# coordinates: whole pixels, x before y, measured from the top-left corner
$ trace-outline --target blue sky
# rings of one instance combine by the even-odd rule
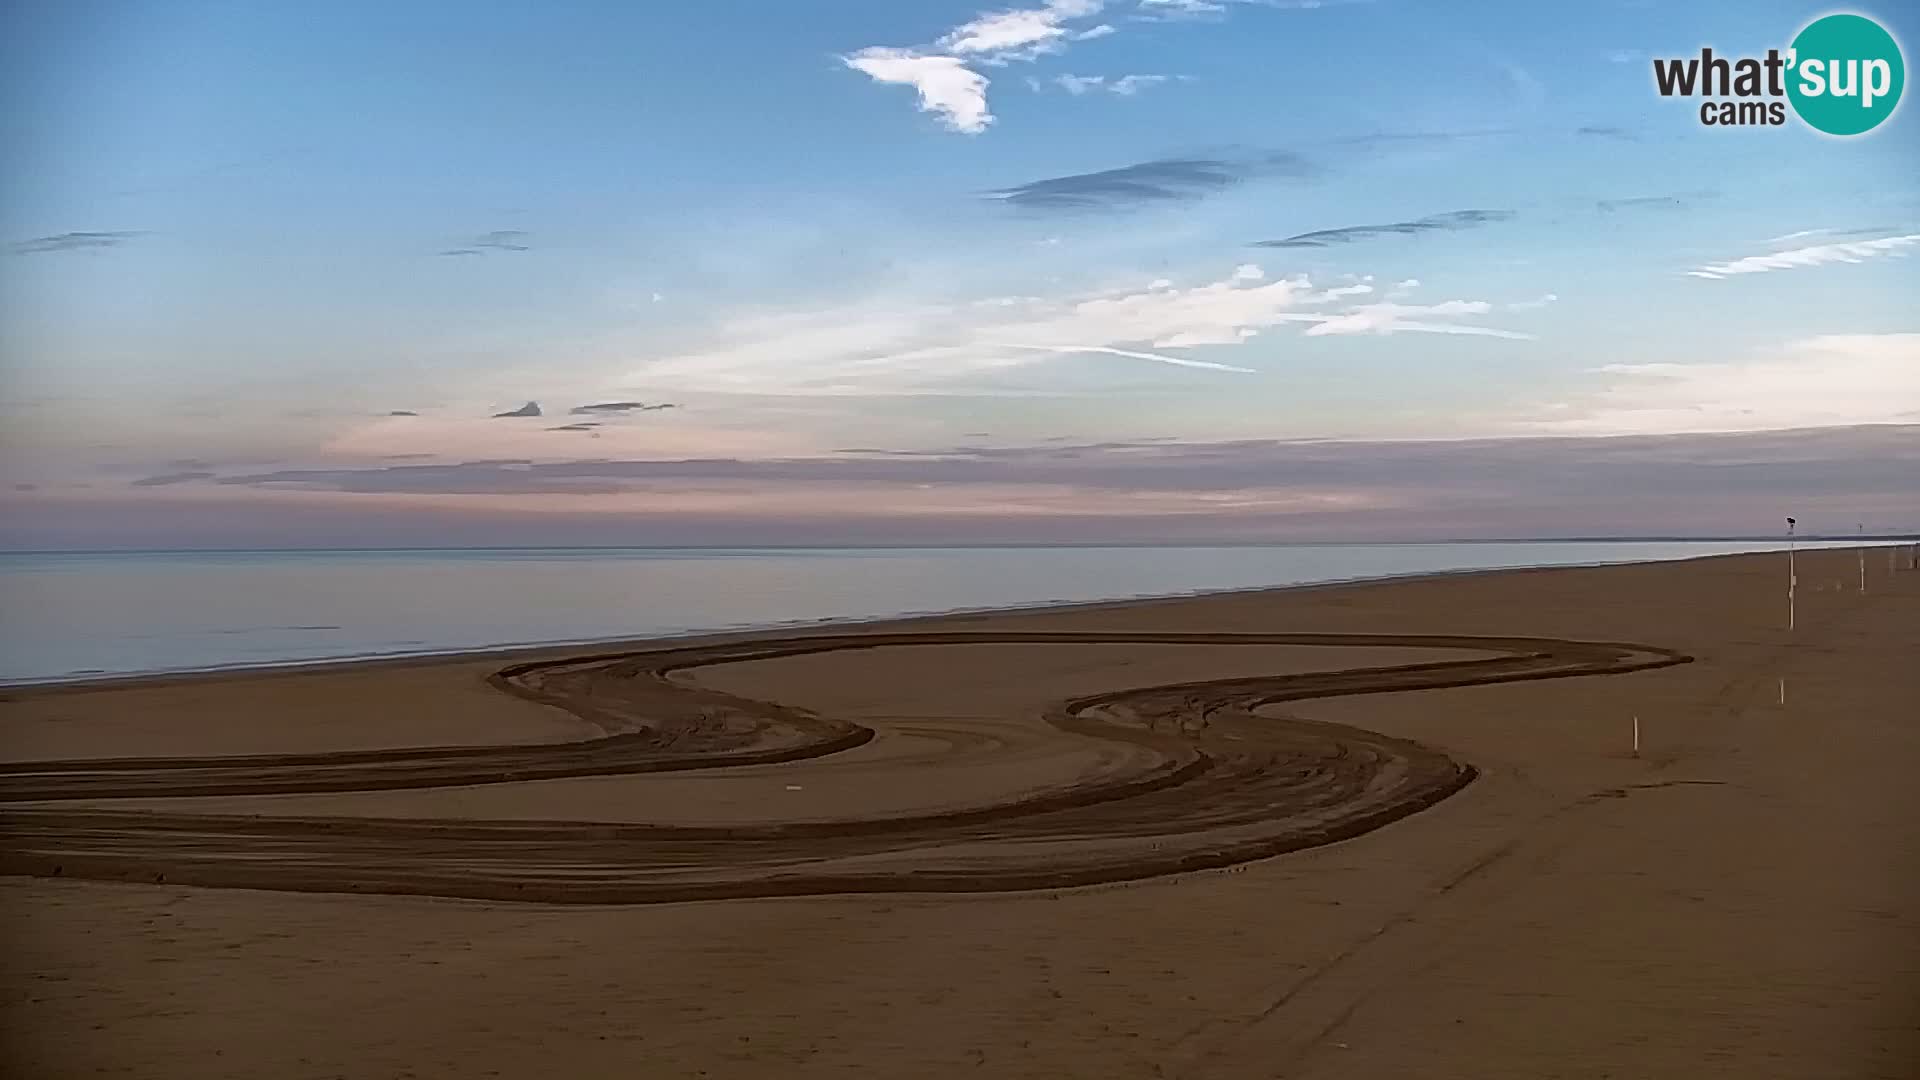
[[[589,4],[549,5],[21,2],[0,15],[0,152],[14,165],[0,197],[0,400],[13,542],[92,545],[280,537],[274,519],[332,520],[344,534],[405,518],[416,533],[753,539],[857,537],[1068,538],[1454,534],[1467,527],[1391,471],[1302,484],[1243,476],[1229,489],[1163,467],[1172,457],[1253,460],[1292,440],[1341,439],[1355,462],[1396,459],[1381,447],[1424,439],[1439,462],[1463,439],[1495,440],[1519,461],[1593,461],[1592,437],[1619,437],[1694,461],[1742,439],[1788,454],[1771,431],[1919,422],[1920,126],[1910,105],[1866,137],[1832,140],[1800,125],[1718,130],[1652,89],[1650,57],[1780,48],[1826,4],[1055,0],[1051,3]],[[1635,530],[1613,503],[1560,500],[1440,465],[1469,503],[1503,506],[1503,532]],[[1820,485],[1722,499],[1700,530],[1770,529],[1766,500],[1830,501],[1833,518],[1920,524],[1909,494]],[[1863,7],[1906,43],[1920,39],[1912,8]],[[1070,446],[1099,478],[1035,468]],[[1681,527],[1650,511],[1644,529]]]

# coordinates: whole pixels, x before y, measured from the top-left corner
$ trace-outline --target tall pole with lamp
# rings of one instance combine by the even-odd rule
[[[1859,593],[1864,594],[1866,590],[1866,577],[1864,535],[1864,523],[1857,523],[1856,527],[1858,548],[1857,547],[1859,582]]]
[[[1797,582],[1795,567],[1795,542],[1794,531],[1797,520],[1789,515],[1786,519],[1788,538],[1789,570],[1787,588],[1788,627],[1791,632],[1795,627],[1795,593]]]

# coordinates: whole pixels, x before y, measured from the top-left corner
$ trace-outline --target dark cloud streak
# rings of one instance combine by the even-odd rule
[[[26,255],[118,247],[143,234],[136,231],[79,231],[35,238],[10,244],[8,248],[9,252],[16,255]]]
[[[1417,235],[1436,232],[1458,232],[1508,220],[1515,216],[1515,211],[1470,209],[1453,211],[1412,220],[1382,224],[1351,226],[1303,233],[1281,239],[1254,242],[1251,246],[1270,248],[1319,248],[1352,243],[1396,235]]]
[[[1305,177],[1317,173],[1317,167],[1301,156],[1285,152],[1275,152],[1244,159],[1204,158],[1163,158],[1107,170],[1047,178],[987,193],[987,197],[1026,210],[1045,212],[1114,212],[1155,205],[1191,201],[1222,191],[1248,180],[1265,177]]]
[[[452,257],[483,256],[493,252],[524,252],[531,249],[527,242],[530,234],[521,230],[508,229],[489,231],[466,240],[453,247],[437,252],[437,256]]]
[[[524,231],[508,229],[491,231],[480,235],[470,242],[473,247],[495,250],[523,252],[531,249],[525,242],[530,235]]]
[[[130,481],[130,487],[150,487],[169,486],[184,483],[213,479],[216,474],[208,471],[184,471],[150,476]]]
[[[661,403],[651,404],[634,401],[619,401],[590,404],[574,407],[569,412],[574,415],[601,415],[664,410],[679,408],[675,403]]]
[[[1687,208],[1696,202],[1715,198],[1718,193],[1708,190],[1659,195],[1597,200],[1594,205],[1601,212],[1610,213],[1639,210],[1670,210]]]

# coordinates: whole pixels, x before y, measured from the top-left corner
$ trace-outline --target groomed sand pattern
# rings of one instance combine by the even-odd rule
[[[497,690],[567,711],[602,734],[582,741],[265,755],[36,761],[0,765],[0,799],[7,801],[0,871],[16,875],[334,893],[404,894],[550,903],[615,904],[861,892],[976,892],[1071,887],[1222,867],[1351,838],[1433,805],[1474,780],[1475,767],[1413,741],[1288,715],[1278,705],[1311,699],[1631,672],[1689,662],[1689,656],[1659,647],[1548,638],[1370,634],[931,632],[816,635],[641,650],[513,664],[491,677]],[[1079,781],[946,810],[721,825],[203,812],[72,804],[77,800],[205,798],[375,792],[700,770],[721,772],[789,762],[794,786],[875,737],[884,720],[858,721],[704,686],[691,677],[698,669],[854,651],[982,647],[1182,645],[1424,650],[1461,659],[1130,687],[1059,701],[1030,721],[1055,740],[1097,741],[1120,751]],[[989,740],[970,749],[990,754],[1000,745]],[[916,782],[939,784],[937,766]]]

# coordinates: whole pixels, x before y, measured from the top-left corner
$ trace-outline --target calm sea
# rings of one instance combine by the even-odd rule
[[[442,652],[1065,602],[1074,602],[1501,567],[1646,561],[1775,548],[1765,542],[1538,542],[1244,547],[855,549],[541,549],[303,552],[0,553],[0,683]]]

